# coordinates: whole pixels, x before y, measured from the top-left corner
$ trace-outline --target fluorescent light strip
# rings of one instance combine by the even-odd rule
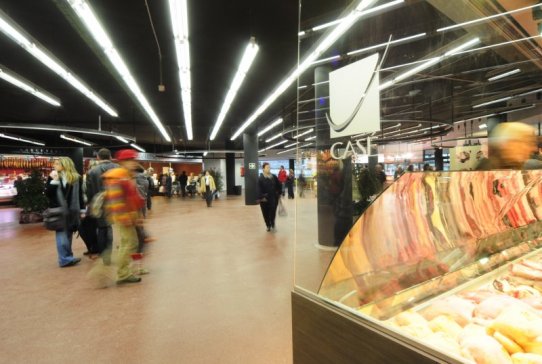
[[[41,146],[45,146],[45,143],[35,140],[28,138],[20,137],[12,134],[0,133],[0,138],[8,139],[18,141],[32,144]]]
[[[288,142],[287,140],[282,140],[284,141],[281,141],[270,146],[269,146],[262,150],[263,151],[265,151],[273,148],[279,146]]]
[[[276,139],[282,136],[282,133],[279,133],[270,138],[265,140],[266,144],[267,143]]]
[[[283,150],[281,151],[276,153],[278,156],[278,154],[282,154],[294,151],[298,148],[292,148],[290,149]]]
[[[460,27],[464,27],[465,26],[470,25],[488,20],[507,15],[526,10],[536,7],[538,7],[542,4],[537,4],[533,5],[506,12],[501,13],[486,17],[473,20],[454,25],[437,29],[437,32],[442,32]]]
[[[296,139],[304,135],[306,135],[314,131],[314,129],[312,128],[300,134],[296,134],[298,135],[291,137],[295,139]]]
[[[532,105],[515,109],[501,112],[498,114],[506,114],[515,112],[530,109],[536,107],[536,104],[532,104]]]
[[[281,118],[276,119],[273,123],[269,125],[257,134],[258,137],[263,135],[275,127],[279,125],[283,122],[283,119]]]
[[[487,129],[487,124],[485,123],[483,123],[478,126],[480,130],[481,129]]]
[[[503,42],[491,45],[486,46],[463,51],[457,53],[457,55],[465,54],[473,52],[475,52],[487,49],[499,47],[501,46],[510,44],[524,41],[542,37],[542,33],[541,35],[532,36],[518,39],[510,41]]]
[[[513,97],[509,96],[507,97],[506,97],[490,101],[471,106],[474,109],[484,106],[491,105],[491,104],[503,102],[511,99]]]
[[[103,100],[92,90],[78,78],[61,62],[53,56],[36,40],[29,35],[11,19],[4,13],[0,9],[0,31],[8,36],[38,60],[66,81],[105,111],[110,115],[114,117],[118,116],[117,112]]]
[[[172,24],[174,41],[178,66],[181,91],[181,95],[184,117],[184,121],[188,140],[193,140],[191,93],[191,80],[190,57],[188,18],[187,0],[169,0],[170,15]]]
[[[303,140],[306,141],[312,140],[316,138],[316,136],[312,136]]]
[[[366,14],[365,15],[393,6],[404,2],[404,0],[396,0],[368,10],[364,12]],[[320,30],[325,29],[341,22],[345,18],[341,18],[333,21],[316,26],[311,29],[311,31],[315,32]],[[302,36],[306,34],[306,31],[302,31],[298,33],[298,36]]]
[[[128,144],[129,142],[128,140],[120,136],[116,136],[115,138],[124,143]]]
[[[11,71],[8,71],[5,67],[0,65],[0,78],[1,78],[15,86],[35,96],[52,105],[57,107],[61,105],[59,99],[49,94],[44,90],[34,85],[29,81]]]
[[[379,90],[383,90],[391,86],[396,83],[416,74],[451,56],[453,56],[457,54],[463,50],[477,43],[481,40],[478,38],[474,38],[444,53],[444,55],[432,58],[426,60],[421,64],[413,68],[402,73],[390,80],[384,83],[379,86]]]
[[[362,16],[366,14],[364,10],[373,4],[376,0],[361,0],[355,10],[351,11],[350,14],[343,18],[341,22],[316,46],[315,50],[302,61],[299,65],[265,100],[256,110],[241,126],[232,136],[230,140],[234,140],[260,116],[281,94],[287,90],[289,86],[293,84],[302,73],[309,68],[311,64],[329,48],[338,39]]]
[[[311,142],[309,143],[307,143],[303,145],[299,146],[299,149],[307,147],[312,145],[313,143]]]
[[[147,151],[138,145],[134,143],[131,143],[130,146],[131,146],[135,149],[143,153],[144,153]]]
[[[135,97],[152,122],[154,123],[166,141],[170,142],[171,139],[160,120],[146,98],[143,94],[138,84],[130,72],[126,64],[113,44],[109,36],[87,1],[85,0],[66,0],[98,44],[111,63],[123,80],[125,84]]]
[[[376,49],[385,47],[389,44],[391,45],[403,42],[414,39],[425,37],[428,33],[420,33],[415,35],[402,38],[389,42],[390,43],[386,42],[375,45],[360,49],[348,52],[347,55],[350,56]]]
[[[210,136],[210,140],[214,140],[230,108],[232,103],[250,68],[258,52],[259,48],[255,42],[255,38],[252,37],[244,52],[241,62],[227,94],[216,122]]]
[[[522,71],[518,68],[495,76],[488,78],[488,81],[493,81],[504,78],[517,73],[521,72]]]
[[[294,142],[296,143],[292,143],[284,146],[286,148],[288,148],[296,145],[300,143],[298,142]]]
[[[61,138],[65,140],[66,140],[81,144],[88,146],[92,146],[93,144],[93,143],[83,140],[79,138],[74,137],[70,135],[65,134],[61,134],[60,137]]]
[[[498,114],[493,113],[492,114],[488,114],[467,119],[456,121],[453,123],[454,125],[460,123],[462,123],[468,121],[484,118],[489,118],[489,117],[497,115]]]
[[[203,155],[204,157],[208,155],[208,152],[207,151],[203,153]]]

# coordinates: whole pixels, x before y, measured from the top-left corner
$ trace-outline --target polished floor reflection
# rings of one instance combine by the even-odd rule
[[[70,362],[93,363],[286,363],[292,362],[290,292],[293,285],[295,213],[293,200],[285,200],[290,213],[285,217],[277,217],[277,233],[267,233],[258,206],[244,206],[244,197],[238,196],[215,201],[212,208],[207,208],[201,199],[165,199],[157,197],[148,222],[148,229],[158,240],[150,246],[144,265],[151,271],[139,284],[101,289],[96,288],[86,276],[94,263],[86,258],[77,266],[63,269],[57,268],[54,234],[37,225],[18,225],[18,211],[8,208],[0,209],[0,284],[2,288],[0,300],[0,362],[19,363],[55,363]],[[316,288],[330,258],[330,253],[318,251],[312,244],[298,248],[298,259],[307,260],[306,269],[298,273]],[[312,221],[306,227],[312,227],[314,197],[302,201],[305,211],[302,218]],[[86,249],[80,239],[74,241],[74,253],[80,257]],[[307,229],[303,236],[308,237],[312,229]]]

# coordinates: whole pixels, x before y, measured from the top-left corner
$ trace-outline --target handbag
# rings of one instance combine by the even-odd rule
[[[59,185],[57,188],[57,198],[60,205],[59,207],[50,208],[46,209],[43,213],[43,222],[44,226],[47,230],[51,230],[56,231],[65,229],[66,227],[67,204],[62,195],[60,190],[61,186]]]
[[[287,216],[287,211],[282,201],[283,200],[279,198],[278,208],[278,212],[279,216]]]

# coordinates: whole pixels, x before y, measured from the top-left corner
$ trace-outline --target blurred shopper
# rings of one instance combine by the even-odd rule
[[[128,149],[118,151],[116,157],[121,167],[109,170],[104,175],[104,182],[106,190],[106,207],[110,220],[117,226],[120,237],[117,261],[117,284],[132,283],[140,282],[141,278],[134,275],[130,268],[131,258],[132,254],[137,253],[138,241],[136,226],[141,222],[139,218],[139,211],[144,206],[144,201],[139,194],[131,172],[137,168],[138,164],[135,160],[138,154],[135,150]]]
[[[414,165],[410,164],[407,168],[407,172],[414,172]]]
[[[266,161],[263,165],[263,172],[260,176],[258,181],[259,193],[259,200],[262,213],[268,231],[275,230],[275,220],[278,203],[282,192],[282,187],[277,177],[270,172],[270,165]]]
[[[173,180],[171,174],[172,173],[168,173],[165,178],[165,193],[168,198],[171,198],[172,196]]]
[[[403,173],[404,175],[404,171],[402,166],[398,166],[394,174],[394,180],[397,180]]]
[[[380,191],[385,187],[386,181],[386,175],[384,171],[383,165],[381,163],[377,163],[375,167],[375,175],[376,179],[378,182]]]
[[[285,196],[285,184],[287,180],[287,173],[284,167],[284,166],[281,165],[280,168],[278,175],[278,179],[281,185],[281,195],[284,196]]]
[[[114,168],[118,168],[119,166],[111,161],[111,151],[105,148],[101,148],[98,152],[97,158],[98,164],[91,169],[88,173],[87,180],[87,207],[91,204],[96,195],[100,192],[104,191],[104,186],[102,177],[104,173]],[[103,260],[106,265],[110,264],[110,259],[112,250],[113,236],[111,225],[105,215],[96,219],[97,231],[97,245],[94,251],[90,252],[92,254],[97,254],[101,255]],[[88,213],[86,218],[89,218]]]
[[[153,192],[154,194],[156,188],[153,176],[154,171],[155,170],[151,167],[150,166],[146,172],[145,171],[147,179],[149,183],[149,190],[147,195],[147,199],[146,203],[147,209],[149,212],[152,208],[152,200]]]
[[[214,194],[216,190],[216,187],[214,179],[211,175],[209,171],[207,170],[204,175],[200,180],[200,191],[202,195],[205,199],[207,204],[207,207],[212,207],[212,203]]]
[[[55,232],[58,258],[58,263],[60,267],[67,267],[75,265],[81,261],[81,259],[73,256],[72,247],[72,243],[73,233],[77,230],[80,223],[80,216],[85,212],[82,209],[84,205],[82,189],[82,181],[80,176],[76,170],[73,161],[67,157],[62,157],[54,161],[54,168],[49,177],[46,188],[46,194],[48,198],[50,208],[66,206],[64,228]]]
[[[294,199],[294,189],[295,179],[294,170],[290,168],[289,173],[286,181],[286,185],[288,193],[288,199]]]
[[[299,197],[302,198],[304,197],[304,190],[306,186],[306,180],[304,176],[303,172],[301,172],[298,178],[298,187],[297,185]]]
[[[425,163],[423,167],[423,171],[425,172],[426,171],[433,171],[434,169],[430,164],[426,163]]]
[[[186,171],[182,171],[181,175],[179,177],[180,189],[181,195],[182,197],[186,197],[186,189],[188,180],[188,176],[186,175]]]
[[[138,246],[136,252],[130,255],[136,267],[134,273],[140,275],[150,273],[147,269],[143,268],[142,263],[143,255],[145,248],[145,244],[156,240],[148,235],[143,223],[141,223],[136,225],[136,230],[138,241]],[[130,171],[135,180],[138,191],[142,199],[146,202],[149,191],[149,182],[144,169],[141,165],[137,165],[134,170]],[[146,216],[146,206],[144,203],[143,206],[140,210],[140,214],[145,220]]]
[[[537,151],[537,138],[534,128],[526,124],[518,122],[507,122],[496,125],[489,137],[490,157],[481,159],[476,168],[478,170],[509,169],[538,169],[542,168],[542,162],[531,158],[532,154]]]

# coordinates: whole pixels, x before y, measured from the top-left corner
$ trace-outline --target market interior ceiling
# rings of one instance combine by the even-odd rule
[[[0,79],[0,122],[21,125],[44,124],[71,128],[103,129],[134,137],[148,152],[164,152],[173,150],[242,149],[242,136],[232,143],[228,142],[238,128],[293,69],[298,61],[298,32],[344,16],[344,9],[359,1],[303,1],[299,28],[298,23],[298,2],[289,0],[263,1],[189,1],[189,18],[193,141],[189,140],[185,124],[175,47],[167,0],[88,0],[140,88],[172,139],[168,142],[141,108],[81,22],[67,0],[1,0],[0,10],[58,59],[118,113],[118,117],[113,117],[36,59],[26,50],[4,34],[0,34],[0,65],[45,90],[60,100],[61,106],[55,107]],[[366,52],[351,52],[386,42],[391,34],[394,40],[425,33],[423,37],[392,44],[382,66],[381,83],[393,78],[423,61],[475,37],[481,40],[470,52],[441,61],[381,91],[382,140],[392,141],[415,137],[420,138],[430,134],[447,133],[455,122],[489,114],[504,113],[527,107],[537,110],[542,86],[542,55],[539,22],[534,8],[475,24],[438,32],[440,28],[538,4],[538,0],[449,1],[441,0],[407,0],[355,23],[347,34],[321,55],[321,59],[333,56],[333,60],[316,64],[335,69],[370,54]],[[277,118],[283,117],[282,131],[296,126],[298,115],[300,127],[318,124],[314,111],[315,101],[301,102],[297,111],[297,86],[294,82],[253,124],[253,130],[260,130]],[[249,38],[254,36],[260,49],[214,141],[209,138]],[[0,129],[6,132],[45,141],[47,145],[69,145],[70,141],[59,139],[59,131]],[[300,79],[299,101],[314,99],[313,70],[311,66]],[[300,38],[301,60],[327,32],[311,32]],[[101,145],[120,146],[120,142],[112,137],[69,133],[75,136]],[[495,81],[488,79],[516,69],[520,72]],[[392,0],[378,0],[373,6],[385,5]],[[0,144],[7,145],[18,141],[1,140]],[[157,90],[160,83],[166,87],[164,93]]]

